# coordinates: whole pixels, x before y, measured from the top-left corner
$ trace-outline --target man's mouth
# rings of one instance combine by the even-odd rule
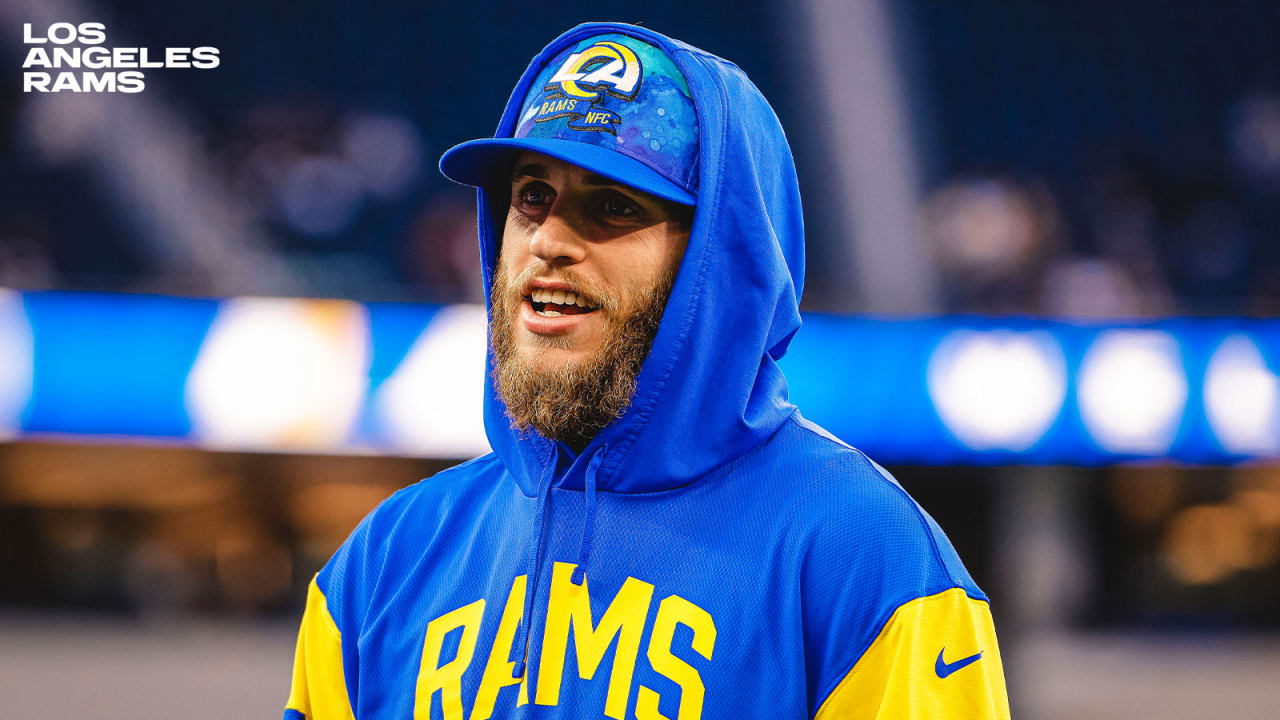
[[[586,299],[571,291],[535,288],[524,298],[538,315],[544,317],[556,317],[594,312],[599,308]]]

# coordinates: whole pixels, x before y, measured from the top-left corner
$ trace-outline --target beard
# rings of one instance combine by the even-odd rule
[[[520,290],[540,269],[533,265],[516,279],[508,278],[500,262],[491,293],[490,345],[494,356],[493,383],[514,429],[523,433],[534,429],[548,439],[561,441],[580,452],[599,431],[625,413],[635,393],[636,379],[656,335],[676,274],[674,268],[665,271],[653,284],[639,293],[634,307],[624,310],[608,300],[614,294],[598,290],[564,269],[557,276],[603,305],[596,312],[606,313],[604,335],[597,350],[584,360],[552,368],[541,363],[538,348],[523,353],[516,339],[518,317],[524,300]],[[535,342],[549,348],[565,345],[562,339],[538,337]]]

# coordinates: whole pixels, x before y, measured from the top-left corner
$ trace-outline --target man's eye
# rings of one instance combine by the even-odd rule
[[[621,217],[631,217],[636,215],[635,209],[625,202],[615,198],[604,200],[603,207],[606,214],[610,216]]]
[[[549,195],[543,188],[535,186],[531,186],[521,191],[521,201],[529,205],[543,205],[548,203]]]

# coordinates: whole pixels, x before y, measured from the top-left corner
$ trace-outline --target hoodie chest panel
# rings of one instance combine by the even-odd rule
[[[587,566],[585,589],[571,580],[579,548],[584,494],[556,489],[549,499],[546,538],[530,625],[529,668],[524,683],[514,677],[513,665],[523,654],[514,644],[528,582],[524,560],[532,542],[532,499],[498,494],[469,527],[457,525],[417,552],[407,573],[380,588],[360,642],[360,716],[433,718],[540,717],[692,718],[705,717],[804,717],[805,684],[798,598],[788,582],[798,567],[779,535],[742,526],[751,519],[715,511],[714,504],[680,493],[643,497],[601,494],[594,552]]]

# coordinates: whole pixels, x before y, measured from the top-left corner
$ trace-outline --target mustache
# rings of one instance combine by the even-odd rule
[[[612,314],[617,314],[622,307],[617,293],[600,283],[591,281],[569,268],[557,268],[543,262],[529,265],[517,275],[506,282],[506,287],[498,289],[518,301],[523,298],[525,288],[535,279],[568,284],[573,292],[598,308]],[[494,276],[505,277],[505,273]]]

